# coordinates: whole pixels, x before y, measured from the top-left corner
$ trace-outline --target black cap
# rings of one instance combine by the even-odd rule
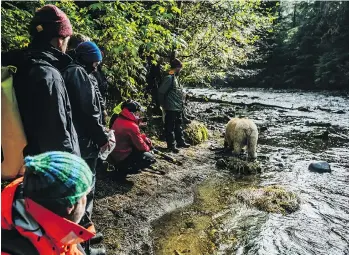
[[[125,101],[122,105],[122,109],[126,108],[131,112],[144,111],[144,110],[138,102],[132,100],[129,100]]]

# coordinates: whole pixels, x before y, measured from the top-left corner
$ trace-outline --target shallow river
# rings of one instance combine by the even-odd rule
[[[265,155],[262,160],[263,173],[255,177],[237,178],[228,173],[222,173],[200,185],[197,189],[194,204],[167,215],[154,223],[153,229],[154,245],[156,254],[254,254],[266,255],[281,254],[293,255],[320,254],[338,255],[349,254],[349,96],[343,93],[311,92],[253,89],[224,90],[202,89],[189,89],[193,94],[215,99],[221,99],[229,102],[258,103],[281,107],[238,107],[239,113],[254,120],[259,127],[265,127],[260,133],[258,148],[259,155]],[[267,213],[242,205],[232,198],[231,194],[238,187],[252,185],[264,186],[271,184],[277,184],[297,193],[301,202],[299,211],[286,215]],[[315,173],[308,170],[309,163],[315,160],[325,160],[331,164],[332,173]],[[193,111],[202,112],[209,106],[215,108],[215,104],[206,103]],[[316,138],[327,130],[329,131],[329,140]],[[224,123],[217,123],[218,130],[224,128]],[[234,109],[227,112],[232,118]],[[223,111],[230,107],[235,106],[224,106]]]

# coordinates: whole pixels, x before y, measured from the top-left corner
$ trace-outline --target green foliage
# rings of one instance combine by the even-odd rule
[[[1,9],[1,38],[2,50],[4,49],[6,50],[23,48],[28,46],[29,40],[28,25],[32,17],[32,13],[35,7],[31,2],[27,9],[21,9],[16,6],[16,2],[3,2]],[[32,11],[29,10],[32,9]]]
[[[26,47],[29,42],[27,27],[34,13],[35,9],[48,3],[57,5],[68,15],[75,31],[91,37],[97,44],[105,49],[106,56],[103,62],[104,68],[111,85],[121,92],[121,97],[128,97],[143,98],[150,66],[160,64],[166,69],[171,58],[177,57],[183,60],[184,66],[182,77],[182,82],[188,85],[208,84],[224,78],[227,72],[247,63],[252,59],[256,59],[261,41],[265,38],[265,34],[273,30],[272,26],[275,21],[275,10],[261,1],[204,1],[188,2],[166,1],[144,1],[82,2],[67,0],[57,2],[43,0],[39,2],[3,2],[1,11],[2,19],[2,51]]]

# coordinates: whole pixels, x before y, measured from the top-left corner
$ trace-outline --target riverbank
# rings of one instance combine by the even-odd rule
[[[172,155],[183,162],[183,166],[178,166],[159,159],[158,168],[165,171],[165,175],[144,172],[136,175],[128,176],[128,183],[118,183],[105,176],[98,175],[95,210],[93,218],[99,230],[105,235],[104,243],[107,247],[109,254],[195,254],[281,254],[288,251],[303,254],[345,254],[348,244],[348,204],[349,192],[347,188],[349,161],[349,124],[346,106],[349,100],[345,97],[325,94],[292,93],[285,91],[266,91],[242,90],[234,92],[207,91],[193,91],[197,97],[202,94],[208,98],[218,98],[226,102],[189,102],[189,108],[196,119],[205,122],[209,129],[211,136],[207,142],[181,151],[178,155]],[[210,149],[222,147],[224,127],[228,119],[234,116],[247,116],[255,121],[260,131],[258,150],[262,174],[246,177],[235,176],[227,170],[216,169],[216,160],[223,157]],[[301,202],[300,209],[296,212],[285,216],[281,214],[267,213],[237,202],[232,195],[237,188],[242,187],[276,185],[282,186],[298,194]],[[333,170],[331,174],[317,174],[308,172],[308,164],[314,160],[327,160],[331,165]],[[329,130],[327,139],[318,135]],[[228,102],[242,102],[247,105],[233,105]],[[316,240],[312,240],[314,235],[318,236]],[[279,107],[267,107],[268,104]]]

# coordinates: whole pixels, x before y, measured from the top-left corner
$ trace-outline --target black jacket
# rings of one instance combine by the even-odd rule
[[[101,104],[97,94],[94,82],[84,68],[84,67],[76,62],[73,62],[64,70],[62,75],[65,81],[69,97],[72,104],[73,118],[74,125],[76,128],[78,135],[81,152],[81,154],[84,159],[91,158],[95,158],[98,156],[99,148],[106,144],[108,141],[107,133],[102,124],[102,119]]]
[[[80,155],[80,152],[77,135],[72,120],[72,114],[70,102],[60,70],[71,62],[71,58],[67,55],[50,46],[31,47],[25,50],[6,53],[2,54],[2,65],[13,65],[17,67],[17,72],[14,76],[14,86],[19,109],[27,139],[28,144],[24,150],[24,155],[34,155],[49,151],[64,151]]]

